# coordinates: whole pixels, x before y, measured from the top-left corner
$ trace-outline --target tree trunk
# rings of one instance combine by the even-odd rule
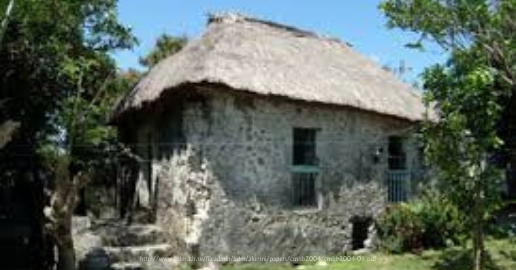
[[[10,142],[13,137],[15,133],[19,128],[21,123],[8,120],[0,124],[0,149],[1,149]]]
[[[482,194],[481,189],[482,188],[478,187],[475,192],[474,206],[473,217],[473,254],[474,270],[482,270],[483,264],[483,223],[482,206],[483,208],[482,201]]]
[[[72,215],[74,206],[73,202],[72,205],[68,207],[64,205],[61,207],[71,209],[67,211],[63,211],[63,213],[57,221],[56,219],[56,224],[54,225],[56,229],[53,235],[55,242],[57,246],[58,255],[57,270],[76,270],[76,262],[74,245],[72,233]]]
[[[89,178],[84,173],[79,173],[70,178],[69,164],[68,160],[64,160],[57,166],[56,175],[56,186],[52,196],[50,206],[45,209],[45,214],[49,221],[48,231],[53,237],[58,249],[58,255],[57,270],[76,270],[76,262],[73,238],[72,235],[72,218],[77,202],[78,191],[88,182]]]
[[[0,49],[2,45],[2,43],[3,37],[7,29],[7,28],[10,18],[14,4],[14,0],[11,0],[8,5],[6,10],[5,15],[0,25]]]
[[[74,246],[71,231],[69,228],[66,232],[64,231],[60,233],[59,237],[61,237],[57,243],[58,253],[58,257],[57,270],[76,270],[76,262]]]

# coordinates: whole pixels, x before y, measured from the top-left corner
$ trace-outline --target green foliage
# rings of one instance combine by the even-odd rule
[[[73,269],[75,265],[73,258],[73,250],[68,243],[72,242],[70,225],[78,190],[93,177],[102,175],[102,169],[116,161],[113,157],[117,144],[114,130],[106,126],[106,114],[120,93],[114,81],[118,80],[116,65],[110,56],[113,50],[129,48],[136,42],[129,29],[120,24],[116,12],[117,0],[78,0],[58,1],[16,0],[0,46],[0,72],[2,79],[0,86],[0,100],[5,101],[0,108],[0,123],[9,120],[20,124],[15,137],[0,151],[0,179],[24,179],[29,172],[39,180],[42,171],[52,192],[49,205],[44,212],[47,221],[45,227],[58,247],[60,258],[69,258],[58,262],[58,269]],[[9,0],[0,0],[0,10],[4,10]]]
[[[157,63],[169,56],[181,50],[186,44],[188,40],[185,36],[180,37],[176,37],[164,34],[157,39],[154,47],[149,54],[144,57],[140,58],[140,63],[144,66],[150,69],[150,68],[154,67]]]
[[[496,163],[491,160],[494,154],[504,144],[498,134],[497,126],[500,121],[503,108],[500,102],[502,98],[500,92],[495,91],[495,77],[496,71],[484,64],[480,55],[476,56],[472,53],[466,52],[456,52],[447,67],[437,65],[426,70],[423,76],[425,82],[426,98],[429,103],[436,102],[440,115],[439,123],[427,123],[424,129],[427,155],[434,166],[438,169],[438,176],[442,184],[448,186],[448,195],[466,212],[471,212],[474,206],[471,202],[475,192],[482,190],[485,202],[483,212],[490,213],[498,207],[501,176],[501,171]]]
[[[465,239],[467,235],[465,229],[465,217],[454,204],[441,193],[431,189],[418,200],[414,202],[413,209],[423,225],[423,246],[426,248],[440,248],[464,243]]]
[[[435,191],[428,191],[419,199],[410,203],[390,206],[377,223],[378,233],[380,238],[382,247],[387,250],[394,253],[399,253],[408,251],[415,252],[419,251],[423,248],[442,248],[458,244],[463,243],[465,238],[465,230],[464,217],[457,207],[448,200],[441,194]]]
[[[377,222],[378,234],[380,238],[382,248],[393,253],[400,253],[408,251],[416,251],[422,249],[422,240],[423,226],[421,221],[413,210],[410,205],[402,203],[388,208],[382,217]]]
[[[380,6],[388,18],[388,26],[419,33],[420,39],[415,43],[422,46],[424,41],[435,42],[450,53],[450,60],[445,65],[435,65],[427,69],[423,75],[426,103],[436,110],[436,119],[425,124],[424,133],[426,154],[449,198],[454,202],[465,215],[468,227],[471,228],[474,243],[475,269],[482,269],[482,249],[484,222],[499,205],[502,169],[507,161],[500,159],[501,153],[511,153],[510,149],[503,149],[504,139],[500,130],[512,120],[504,118],[504,112],[512,110],[509,105],[516,89],[516,26],[515,22],[516,0],[452,0],[448,1],[430,0],[386,0]]]
[[[42,169],[43,160],[39,160],[37,148],[42,145],[47,149],[46,145],[58,142],[63,135],[68,136],[68,126],[61,126],[64,117],[58,116],[71,100],[84,99],[87,103],[100,98],[98,92],[103,89],[105,84],[116,76],[116,65],[108,53],[114,50],[131,47],[135,41],[128,28],[120,25],[115,11],[117,0],[63,1],[44,1],[29,0],[16,1],[0,47],[0,74],[2,74],[2,83],[0,87],[0,100],[5,101],[0,110],[0,123],[8,119],[21,124],[12,143],[2,149],[0,167],[0,175],[14,177],[19,174],[23,174],[28,170],[34,171]],[[51,148],[62,154],[66,145],[57,145]],[[9,0],[0,0],[0,10],[5,10]],[[104,131],[98,130],[90,134],[98,137]],[[34,167],[27,169],[27,163]],[[30,158],[31,162],[24,160]]]

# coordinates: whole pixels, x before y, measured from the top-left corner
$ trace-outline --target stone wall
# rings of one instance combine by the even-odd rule
[[[386,198],[384,182],[387,170],[387,136],[409,134],[411,127],[409,123],[393,118],[347,108],[324,106],[226,91],[188,89],[187,94],[175,98],[173,104],[167,103],[166,108],[174,108],[146,123],[151,126],[153,142],[152,173],[152,186],[156,187],[157,222],[168,230],[171,241],[177,244],[177,250],[189,254],[195,246],[201,255],[271,255],[332,254],[349,250],[351,243],[351,220],[356,217],[375,217],[382,211]],[[292,206],[291,166],[294,127],[317,128],[316,150],[320,169],[317,188],[321,199],[318,208],[300,209]],[[416,150],[408,150],[409,166],[415,166]]]

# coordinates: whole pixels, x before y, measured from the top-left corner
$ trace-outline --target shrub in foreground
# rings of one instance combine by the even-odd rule
[[[418,199],[409,203],[403,203],[389,206],[384,213],[377,221],[377,229],[380,240],[380,246],[384,249],[393,253],[410,252],[417,252],[423,249],[433,248],[437,249],[462,243],[465,239],[465,230],[464,217],[454,204],[435,191],[429,191],[424,194]]]

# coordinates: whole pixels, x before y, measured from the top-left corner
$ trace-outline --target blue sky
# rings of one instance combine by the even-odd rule
[[[198,37],[205,26],[208,12],[235,11],[248,15],[294,26],[337,38],[352,44],[355,49],[383,65],[399,66],[401,61],[414,70],[405,76],[406,81],[414,81],[419,73],[426,67],[432,64],[444,61],[446,55],[437,48],[429,48],[424,52],[405,48],[404,44],[414,40],[416,35],[396,30],[388,30],[385,25],[386,20],[377,7],[381,0],[276,0],[145,0],[119,0],[119,15],[122,23],[131,26],[140,43],[134,50],[115,53],[115,58],[122,68],[139,68],[138,59],[141,55],[145,55],[153,46],[156,37],[163,33],[178,35],[185,34],[190,37]]]

